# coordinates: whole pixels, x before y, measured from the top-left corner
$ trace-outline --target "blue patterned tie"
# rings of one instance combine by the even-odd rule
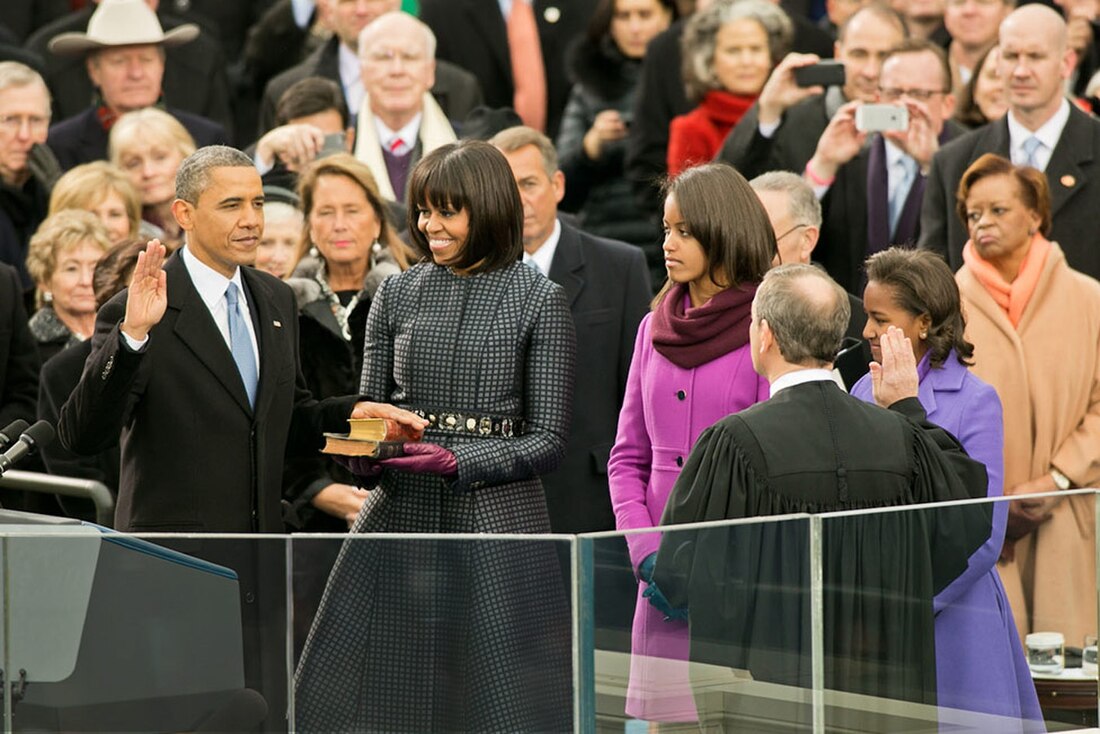
[[[258,381],[257,366],[246,324],[242,313],[239,307],[239,292],[235,283],[231,282],[228,287],[226,295],[229,335],[232,355],[242,379],[251,406],[254,407]]]
[[[1042,143],[1036,136],[1031,136],[1022,143],[1022,150],[1025,155],[1024,165],[1035,168],[1038,168],[1037,162],[1035,158],[1035,154]]]

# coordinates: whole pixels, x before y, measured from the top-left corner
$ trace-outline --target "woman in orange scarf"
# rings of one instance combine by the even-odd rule
[[[974,162],[962,176],[957,194],[957,209],[971,236],[963,251],[964,264],[956,276],[968,315],[967,339],[975,345],[974,373],[997,389],[1005,411],[1005,495],[1025,497],[1011,504],[1006,539],[999,567],[1022,637],[1030,631],[1053,630],[1064,632],[1068,645],[1082,645],[1085,634],[1096,634],[1095,519],[1092,496],[1027,499],[1025,495],[1100,485],[1100,282],[1069,268],[1059,245],[1044,238],[1051,225],[1050,195],[1045,175],[1033,168],[1017,167],[1004,158],[987,153]]]

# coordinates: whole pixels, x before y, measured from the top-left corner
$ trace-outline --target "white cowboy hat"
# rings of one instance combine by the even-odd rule
[[[190,42],[199,35],[199,27],[191,23],[183,24],[165,33],[154,11],[150,9],[145,0],[102,0],[88,22],[87,33],[71,32],[57,35],[49,41],[48,49],[55,54],[76,54],[108,47],[150,44],[173,46]]]

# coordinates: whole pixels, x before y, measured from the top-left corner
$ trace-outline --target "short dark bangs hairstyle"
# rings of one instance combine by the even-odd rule
[[[506,267],[519,260],[522,254],[523,207],[511,168],[503,154],[492,145],[478,140],[464,140],[437,148],[420,160],[411,173],[408,190],[407,220],[414,247],[424,259],[432,259],[426,236],[418,228],[419,212],[430,204],[468,213],[469,227],[464,248],[453,268],[471,273],[488,272]]]
[[[723,163],[711,163],[687,169],[674,179],[666,181],[663,187],[663,199],[673,195],[689,233],[699,242],[708,261],[710,278],[718,285],[736,288],[744,284],[760,284],[778,251],[774,230],[759,198],[744,177],[730,165]],[[668,281],[653,303],[658,304],[672,284]]]

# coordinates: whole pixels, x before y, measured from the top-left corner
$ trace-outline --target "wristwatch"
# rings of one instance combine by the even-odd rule
[[[1072,483],[1068,477],[1056,468],[1051,467],[1050,474],[1058,490],[1067,490],[1071,488]]]

